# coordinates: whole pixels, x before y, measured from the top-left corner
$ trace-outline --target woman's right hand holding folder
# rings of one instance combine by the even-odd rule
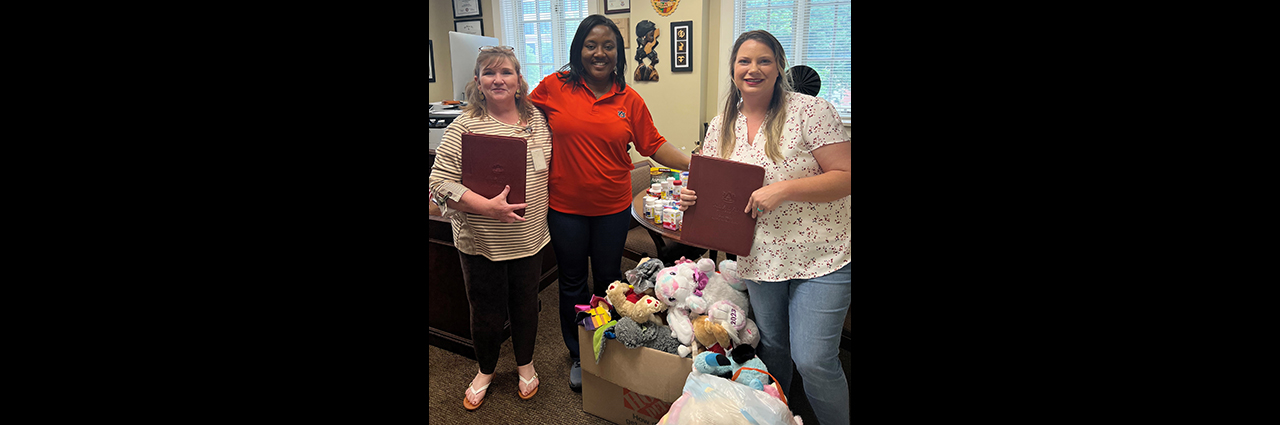
[[[506,200],[511,187],[507,185],[502,192],[492,198],[487,199],[471,190],[464,193],[458,203],[448,199],[449,207],[462,211],[475,214],[483,215],[504,223],[512,223],[518,221],[526,221],[526,219],[513,212],[527,207],[528,203],[508,204]]]
[[[688,189],[689,188],[682,187],[680,193],[680,205],[679,207],[680,211],[685,211],[691,206],[695,204],[697,199],[696,192]]]

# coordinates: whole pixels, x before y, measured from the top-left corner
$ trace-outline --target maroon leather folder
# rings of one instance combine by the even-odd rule
[[[464,133],[461,138],[462,146],[462,184],[475,193],[489,199],[501,193],[506,185],[511,185],[506,200],[508,204],[526,203],[526,186],[527,144],[525,138],[487,135],[472,133]],[[519,209],[514,212],[521,217],[525,216],[526,209]]]
[[[743,212],[752,193],[764,185],[765,171],[763,167],[707,156],[693,155],[689,167],[690,180],[689,189],[697,193],[697,202],[685,211],[681,234],[681,242],[742,256],[749,255],[754,240],[756,221],[749,213]]]

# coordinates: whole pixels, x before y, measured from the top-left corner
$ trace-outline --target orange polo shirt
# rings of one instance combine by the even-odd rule
[[[632,199],[630,171],[632,167],[627,145],[634,144],[639,155],[651,157],[666,140],[659,134],[643,99],[630,87],[609,92],[597,100],[590,90],[582,87],[575,88],[559,79],[560,73],[553,73],[544,78],[529,96],[529,100],[543,111],[552,133],[552,155],[548,187],[550,208],[563,213],[587,216],[599,216],[617,213],[630,208]]]

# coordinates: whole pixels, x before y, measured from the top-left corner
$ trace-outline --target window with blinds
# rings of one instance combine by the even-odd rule
[[[821,80],[821,88],[818,96],[830,101],[843,116],[849,116],[851,108],[851,0],[734,0],[734,40],[744,32],[758,29],[768,31],[782,43],[789,66],[806,65],[817,71]]]
[[[503,26],[503,34],[502,43],[514,47],[522,68],[522,73],[532,90],[542,79],[568,63],[568,52],[575,32],[581,20],[588,16],[587,0],[501,0],[501,10]]]

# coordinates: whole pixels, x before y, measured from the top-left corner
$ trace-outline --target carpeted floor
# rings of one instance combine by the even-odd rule
[[[610,422],[582,411],[582,394],[568,389],[569,357],[559,330],[559,320],[555,310],[558,303],[558,282],[554,282],[538,294],[543,308],[539,315],[539,325],[534,357],[534,364],[540,381],[538,393],[531,400],[522,400],[518,396],[516,367],[511,340],[507,339],[502,345],[495,375],[482,406],[474,412],[467,412],[462,405],[465,390],[478,371],[476,362],[461,355],[429,345],[429,421],[434,425],[495,424],[610,424]],[[789,404],[794,413],[801,415],[806,425],[818,424],[803,392],[800,375],[796,372]],[[849,351],[841,350],[840,357],[846,372],[846,378],[851,379],[851,357]],[[621,263],[622,271],[636,267],[636,262],[623,257]],[[722,252],[716,262],[724,259]]]

